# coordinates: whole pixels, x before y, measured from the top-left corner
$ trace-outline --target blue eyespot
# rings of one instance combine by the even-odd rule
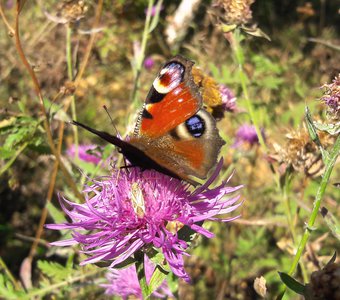
[[[186,127],[189,132],[193,137],[197,138],[201,136],[202,136],[205,131],[205,123],[203,119],[199,116],[197,115],[195,115],[193,116],[187,120],[185,122]]]

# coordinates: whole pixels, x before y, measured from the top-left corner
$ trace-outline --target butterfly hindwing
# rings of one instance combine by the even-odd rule
[[[225,142],[219,136],[214,118],[207,112],[203,108],[193,116],[177,126],[171,131],[159,138],[151,138],[143,136],[131,139],[130,143],[134,145],[159,164],[164,166],[179,177],[189,181],[190,176],[196,177],[202,179],[206,178],[208,172],[216,162],[220,149]]]

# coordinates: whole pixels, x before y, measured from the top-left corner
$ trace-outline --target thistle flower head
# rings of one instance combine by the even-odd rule
[[[105,288],[105,294],[110,295],[114,295],[122,297],[124,299],[128,299],[132,296],[143,300],[141,288],[139,283],[135,265],[131,265],[124,269],[109,269],[106,275],[107,283],[100,285]],[[154,291],[152,295],[158,298],[173,297],[171,292],[165,279],[156,291]],[[153,273],[156,266],[150,261],[145,254],[144,263],[145,277],[148,284],[149,284]]]
[[[247,124],[242,124],[238,129],[236,133],[236,139],[234,145],[233,143],[233,147],[238,148],[244,145],[251,146],[258,144],[259,142],[258,136],[255,129],[255,126]],[[261,130],[261,133],[264,138],[264,132],[265,131]]]
[[[157,5],[155,5],[151,7],[150,10],[151,10],[150,14],[151,16],[155,16],[157,11]],[[147,8],[144,10],[145,14],[149,13],[148,12],[148,8]],[[160,12],[163,8],[163,7],[162,5],[160,8]]]
[[[59,230],[70,229],[73,233],[72,239],[51,243],[60,246],[65,246],[80,243],[84,253],[90,256],[80,264],[95,263],[103,260],[110,261],[111,268],[124,261],[140,249],[144,250],[150,247],[158,248],[163,254],[174,274],[179,277],[189,281],[189,277],[184,268],[183,256],[188,246],[188,242],[179,237],[178,230],[185,226],[209,238],[213,237],[212,233],[202,227],[202,223],[196,223],[206,220],[228,221],[234,219],[217,219],[216,216],[226,214],[236,209],[241,203],[237,203],[239,196],[230,195],[241,187],[228,187],[226,181],[215,188],[209,189],[210,185],[217,177],[222,167],[222,160],[209,180],[203,185],[191,192],[190,185],[152,170],[142,171],[138,168],[114,170],[111,176],[102,178],[88,185],[84,190],[86,202],[82,204],[73,203],[65,199],[61,200],[62,209],[71,217],[71,222],[63,224],[50,224],[47,228]]]
[[[91,163],[96,164],[98,164],[101,160],[101,155],[97,149],[96,151],[97,146],[93,145],[89,145],[81,144],[83,145],[78,145],[78,156],[80,160]],[[75,158],[76,154],[76,146],[73,144],[67,149],[66,153],[69,157],[74,158]]]
[[[333,79],[332,83],[323,85],[322,88],[325,89],[325,92],[321,99],[328,107],[329,111],[329,115],[330,115],[332,119],[340,120],[340,73],[338,76]]]
[[[14,1],[12,0],[7,0],[6,3],[5,8],[7,9],[11,9],[14,5]]]
[[[154,59],[150,56],[146,57],[143,64],[145,69],[149,70],[152,69],[155,64],[155,63]]]
[[[234,94],[229,88],[222,84],[220,84],[219,87],[219,89],[221,96],[224,110],[231,112],[234,112],[236,109],[236,99],[237,99]]]

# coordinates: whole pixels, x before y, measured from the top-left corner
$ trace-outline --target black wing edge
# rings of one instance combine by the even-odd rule
[[[180,180],[184,180],[181,178],[176,174],[164,167],[160,165],[155,161],[144,153],[143,151],[131,144],[125,141],[121,140],[121,139],[106,132],[97,130],[79,122],[72,120],[70,124],[80,127],[94,134],[108,142],[116,146],[121,149],[121,153],[128,159],[133,166],[137,166],[143,169],[153,169],[161,173]],[[183,179],[194,186],[197,186],[199,183],[193,180],[189,179]]]
[[[120,139],[119,138],[108,133],[103,131],[99,131],[86,125],[79,122],[73,120],[73,121],[70,122],[70,124],[75,125],[84,129],[98,136],[108,142],[122,149],[128,145],[132,146],[130,144]]]

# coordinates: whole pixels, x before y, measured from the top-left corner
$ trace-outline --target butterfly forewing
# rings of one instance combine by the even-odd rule
[[[177,56],[169,62],[163,66],[155,80],[149,92],[138,123],[137,134],[155,138],[165,134],[195,114],[200,108],[202,104],[202,100],[197,88],[194,83],[191,74],[192,62],[181,57]]]

